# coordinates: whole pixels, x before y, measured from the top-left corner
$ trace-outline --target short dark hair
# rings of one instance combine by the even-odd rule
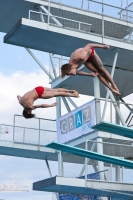
[[[62,64],[61,71],[61,76],[62,78],[65,77],[70,70],[72,65],[68,63],[67,63],[63,65]]]
[[[30,118],[34,118],[35,116],[35,114],[30,113],[32,114],[27,114],[29,113],[25,110],[23,110],[23,114],[22,112],[23,115],[26,119]]]

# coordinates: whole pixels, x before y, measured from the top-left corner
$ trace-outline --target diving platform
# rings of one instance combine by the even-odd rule
[[[76,155],[87,158],[89,158],[100,161],[107,163],[109,163],[117,165],[122,166],[133,169],[133,162],[128,160],[118,158],[113,156],[109,156],[104,154],[100,154],[95,152],[89,151],[83,149],[70,146],[66,145],[53,142],[54,143],[51,143],[47,145],[46,146],[46,147],[53,148],[53,149],[68,153]]]
[[[0,141],[0,155],[12,156],[17,157],[30,158],[32,159],[47,160],[57,161],[58,159],[57,151],[52,149],[48,148],[42,146],[40,147],[36,145],[29,144],[25,144],[8,141]]]
[[[119,125],[106,122],[102,122],[100,123],[95,125],[90,128],[100,131],[108,132],[109,133],[118,135],[126,137],[131,138],[133,139],[133,129]]]
[[[15,23],[11,30],[5,35],[4,39],[4,43],[10,44],[14,45],[33,49],[43,51],[60,55],[67,56],[69,57],[70,55],[75,49],[83,47],[87,44],[90,43],[102,43],[102,35],[96,35],[91,33],[87,33],[80,31],[63,27],[51,25],[49,25],[46,23],[36,21],[25,18],[21,18],[17,23]],[[123,53],[124,56],[127,52],[129,58],[131,53],[128,52],[133,51],[133,47],[132,43],[128,43],[123,41],[105,37],[104,43],[109,45],[111,46],[110,51],[108,49],[109,54],[117,48],[121,48],[124,52]],[[100,55],[104,53],[102,51]]]
[[[127,184],[114,182],[110,182],[106,181],[107,182],[96,180],[87,180],[86,187],[85,186],[85,181],[84,179],[76,178],[72,178],[60,177],[56,176],[48,179],[43,180],[33,183],[33,190],[40,191],[54,192],[58,192],[67,194],[73,194],[91,195],[109,197],[116,197],[122,199],[132,199],[133,197],[133,185],[131,184]]]

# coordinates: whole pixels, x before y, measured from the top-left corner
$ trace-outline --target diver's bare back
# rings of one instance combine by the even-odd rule
[[[78,68],[83,64],[84,64],[91,54],[91,51],[85,51],[84,48],[78,48],[80,49],[76,49],[71,55],[69,63],[72,64],[76,64],[74,65],[78,64],[77,68]]]
[[[21,98],[20,104],[24,107],[25,110],[33,110],[34,109],[33,105],[34,101],[38,98],[38,96],[35,89],[32,90],[24,94]]]

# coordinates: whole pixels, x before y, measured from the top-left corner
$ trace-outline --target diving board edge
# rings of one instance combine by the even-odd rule
[[[117,165],[122,166],[133,169],[133,162],[128,160],[126,160],[112,156],[107,155],[103,154],[100,154],[96,152],[88,151],[80,148],[69,146],[64,144],[60,144],[55,142],[53,142],[45,146],[51,148],[64,152],[72,154],[83,157],[88,158],[95,160],[101,161],[107,163],[109,163]]]
[[[91,128],[98,131],[109,132],[109,133],[125,137],[133,139],[133,129],[123,126],[116,124],[106,122],[102,121],[104,122],[100,122],[100,123],[93,126]]]

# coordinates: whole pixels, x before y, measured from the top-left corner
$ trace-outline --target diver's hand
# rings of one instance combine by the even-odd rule
[[[103,48],[105,49],[109,49],[111,47],[108,45],[104,45]]]
[[[94,73],[90,73],[90,76],[94,77],[98,76],[99,73],[97,72],[92,72]]]
[[[56,102],[51,105],[52,107],[57,106],[57,103]]]

